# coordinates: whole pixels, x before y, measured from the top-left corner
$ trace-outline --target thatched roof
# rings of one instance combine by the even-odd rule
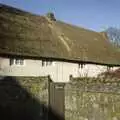
[[[62,59],[76,61],[81,61],[105,64],[111,64],[120,65],[120,54],[110,43],[105,33],[102,33],[96,32],[82,28],[62,22],[55,19],[52,20],[45,16],[40,16],[36,15],[26,12],[4,5],[0,5],[0,54],[27,56],[40,58],[41,57]]]

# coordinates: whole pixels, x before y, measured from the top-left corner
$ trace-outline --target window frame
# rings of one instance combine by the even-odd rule
[[[52,66],[53,62],[52,60],[42,60],[42,67],[45,67]]]
[[[25,64],[25,60],[22,58],[10,58],[9,63],[10,66],[14,65],[17,66],[24,66]]]
[[[85,65],[84,63],[79,63],[78,67],[80,68],[78,69],[82,69],[86,66]]]

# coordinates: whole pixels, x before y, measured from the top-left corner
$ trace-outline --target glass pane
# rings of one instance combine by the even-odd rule
[[[16,59],[15,62],[16,65],[19,65],[20,64],[20,60],[18,59]]]
[[[23,65],[24,64],[24,60],[22,58],[20,61],[20,65]]]
[[[45,61],[42,61],[42,66],[45,66]]]
[[[14,59],[12,58],[10,58],[10,65],[13,65],[14,63]]]

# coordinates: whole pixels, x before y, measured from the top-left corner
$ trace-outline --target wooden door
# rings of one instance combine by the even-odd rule
[[[63,120],[64,118],[64,112],[65,110],[64,105],[65,107],[64,102],[64,83],[55,83],[51,81],[49,84],[49,103],[50,107],[54,113],[58,116],[59,116],[59,119],[61,120],[62,119]]]

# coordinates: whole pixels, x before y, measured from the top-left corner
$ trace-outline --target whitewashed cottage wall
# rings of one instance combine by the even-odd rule
[[[57,61],[53,61],[51,65],[43,66],[42,64],[42,60],[38,60],[26,59],[23,61],[25,62],[24,65],[10,65],[10,60],[11,59],[7,58],[0,57],[0,75],[3,76],[45,76],[50,75],[51,79],[55,82],[68,82],[69,80],[69,76],[72,75],[74,77],[96,77],[101,73],[106,71],[107,70],[107,66],[97,65],[92,64],[88,64],[82,65],[82,66],[76,63],[61,62]],[[114,67],[111,69],[116,69],[119,67]]]

